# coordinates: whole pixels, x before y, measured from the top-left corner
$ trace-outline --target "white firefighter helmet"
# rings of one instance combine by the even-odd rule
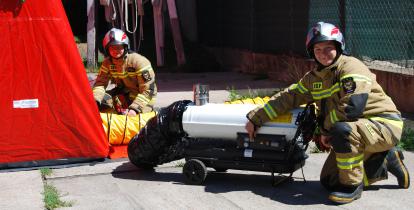
[[[338,53],[342,53],[345,49],[345,43],[343,35],[339,29],[339,28],[332,24],[323,22],[318,22],[317,24],[312,27],[309,31],[307,35],[306,42],[306,48],[309,55],[313,58],[314,58],[313,47],[315,44],[320,42],[327,41],[333,41],[335,42],[337,47]]]
[[[112,45],[123,45],[125,49],[125,51],[124,53],[126,54],[129,48],[129,39],[127,35],[124,31],[121,30],[116,28],[113,28],[107,32],[104,37],[103,42],[103,47],[106,54],[108,54],[108,47]]]

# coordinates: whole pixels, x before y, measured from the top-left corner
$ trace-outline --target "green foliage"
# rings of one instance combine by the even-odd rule
[[[240,99],[242,96],[239,95],[236,89],[232,86],[231,88],[227,88],[228,92],[229,90],[229,95],[228,97],[229,101],[234,101]]]
[[[52,170],[49,168],[41,168],[40,170],[42,178],[45,179],[45,177],[51,175],[52,174]]]
[[[98,59],[97,65],[96,67],[92,69],[87,67],[87,59],[83,59],[83,64],[85,68],[87,73],[98,73],[99,71],[99,69],[103,61],[104,60],[100,60]]]
[[[230,101],[241,100],[251,98],[262,97],[271,96],[280,91],[281,90],[266,90],[254,89],[248,88],[247,91],[236,90],[233,86],[232,87],[228,87],[226,88],[229,93],[228,100]]]
[[[45,184],[44,187],[44,193],[43,191],[45,207],[47,210],[54,209],[62,207],[70,207],[73,205],[72,202],[61,201],[60,196],[57,190],[54,186],[47,184]]]
[[[405,150],[407,150],[414,151],[414,130],[413,130],[410,128],[404,128],[403,131],[401,139],[398,145],[401,148]]]
[[[74,37],[75,43],[78,43],[76,44],[81,43],[81,39],[79,37],[75,36]]]

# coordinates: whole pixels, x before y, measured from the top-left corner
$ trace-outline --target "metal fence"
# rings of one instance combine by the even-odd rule
[[[311,0],[309,9],[310,24],[319,20],[324,20],[338,25],[344,33],[345,37],[347,51],[366,62],[370,67],[382,70],[396,71],[396,72],[414,75],[414,0],[339,0],[335,1],[317,0]]]
[[[350,54],[363,60],[372,68],[414,75],[414,0],[287,0],[211,0],[207,1],[197,0],[200,41],[210,46],[229,47],[248,49],[257,52],[278,53],[292,53],[306,55],[304,42],[307,30],[318,21],[330,22],[340,27],[345,35],[346,49]]]

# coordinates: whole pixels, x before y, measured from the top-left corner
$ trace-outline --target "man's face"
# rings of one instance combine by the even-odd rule
[[[336,47],[334,41],[325,41],[323,42],[322,42],[315,44],[313,49],[315,57],[316,60],[324,66],[328,66],[332,64],[334,60],[337,55]]]
[[[124,53],[125,50],[123,45],[111,45],[110,47],[109,45],[108,52],[109,50],[109,55],[113,58],[117,59],[121,57]]]

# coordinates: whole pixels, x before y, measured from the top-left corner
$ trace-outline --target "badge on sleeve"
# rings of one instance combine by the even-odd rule
[[[142,76],[145,81],[146,82],[150,81],[152,79],[149,71],[143,71],[142,74]]]
[[[354,92],[356,88],[356,84],[352,77],[349,77],[342,80],[342,87],[345,93],[354,93]]]

